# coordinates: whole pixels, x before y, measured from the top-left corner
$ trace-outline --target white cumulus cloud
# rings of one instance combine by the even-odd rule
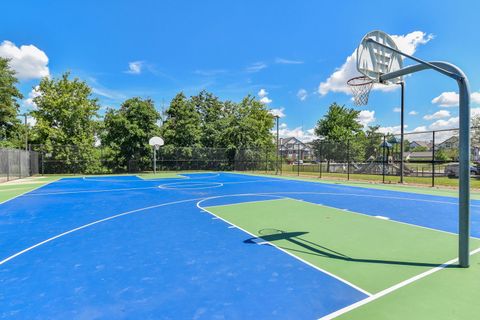
[[[277,116],[281,118],[285,117],[285,113],[284,112],[285,108],[273,108],[275,109],[271,109],[270,112],[273,116]]]
[[[395,107],[394,109],[393,107],[393,112],[394,112],[398,113],[401,112],[401,108],[399,107]]]
[[[34,97],[35,98],[41,95],[41,93],[39,89],[39,86],[37,85],[30,91],[27,98],[23,100],[23,105],[28,109],[36,109],[37,107],[37,106],[34,101]]]
[[[304,131],[302,127],[298,127],[291,129],[289,129],[287,124],[283,123],[280,125],[279,136],[282,138],[294,137],[302,141],[303,142],[308,142],[312,141],[317,138],[316,137],[314,133],[314,128],[309,129]],[[274,129],[272,132],[276,132]]]
[[[260,98],[262,98],[268,95],[268,92],[263,88],[261,88],[257,94]]]
[[[366,127],[367,126],[371,123],[375,121],[375,111],[365,110],[361,110],[357,118],[357,121],[361,124]]]
[[[21,80],[36,79],[50,76],[48,65],[49,60],[45,52],[32,45],[23,45],[18,47],[13,43],[9,41],[3,41],[0,45],[0,57],[6,58],[10,59],[9,65],[16,73],[16,77]]]
[[[440,106],[441,107],[455,107],[459,105],[459,94],[456,92],[443,92],[438,96],[434,98],[431,102]],[[470,94],[471,103],[476,104],[480,104],[480,92],[474,92]]]
[[[414,110],[413,110],[408,113],[408,114],[413,116],[418,115],[418,112]]]
[[[272,102],[271,98],[270,100],[267,96],[263,97],[259,100],[259,101],[264,104],[270,104]]]
[[[356,48],[353,53],[347,57],[343,65],[335,70],[325,81],[320,83],[318,89],[319,95],[325,95],[330,92],[342,92],[347,94],[351,94],[350,88],[346,84],[347,80],[360,75],[356,68]],[[413,54],[419,45],[425,44],[431,40],[433,36],[421,31],[415,31],[405,35],[391,35],[400,50],[408,54]],[[390,86],[376,85],[373,89],[385,90],[383,91],[395,89],[395,86]]]
[[[432,114],[428,114],[423,117],[423,119],[428,120],[435,120],[450,117],[451,115],[449,111],[445,110],[441,110]]]

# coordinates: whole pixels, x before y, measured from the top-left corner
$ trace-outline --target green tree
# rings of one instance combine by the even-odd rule
[[[110,165],[114,170],[128,170],[130,160],[130,169],[146,170],[151,167],[151,156],[152,150],[148,143],[149,139],[154,136],[159,135],[160,129],[156,123],[160,119],[160,115],[156,110],[152,100],[135,97],[124,101],[119,110],[109,109],[104,117],[104,133],[101,138],[102,145],[111,150],[111,155],[112,161]]]
[[[224,105],[216,96],[204,90],[197,95],[190,98],[191,103],[193,104],[200,117],[200,123],[201,135],[200,142],[203,147],[212,148],[220,148],[225,147],[223,136],[225,130],[228,124],[228,118],[223,107]]]
[[[322,142],[323,148],[322,157],[326,158],[328,162],[327,171],[329,168],[330,159],[339,162],[344,162],[349,158],[352,160],[363,160],[364,155],[365,135],[362,124],[358,122],[359,111],[352,109],[333,103],[324,117],[318,121],[315,130],[315,135],[324,137],[326,141]],[[314,145],[318,147],[318,140]]]
[[[194,104],[186,98],[182,91],[174,97],[165,113],[166,113],[166,118],[162,128],[162,133],[167,149],[171,147],[201,147],[201,121],[200,116],[196,109]]]
[[[322,136],[331,141],[346,141],[353,138],[362,131],[363,126],[357,121],[360,111],[353,109],[349,109],[343,106],[333,103],[324,117],[318,121],[315,130],[315,134],[318,136]]]
[[[273,136],[271,130],[274,124],[274,118],[264,104],[261,103],[251,96],[247,96],[239,103],[226,102],[224,106],[228,123],[224,137],[225,143],[229,149],[258,149],[273,148],[274,144]]]
[[[10,68],[8,59],[0,58],[0,146],[20,147],[22,143],[22,138],[25,129],[18,118],[19,107],[18,100],[23,98],[22,94],[19,91],[15,85],[19,82],[15,76],[15,72]]]
[[[58,79],[43,78],[39,85],[40,95],[33,99],[38,108],[31,113],[37,121],[33,129],[34,142],[43,145],[44,152],[49,156],[49,160],[58,160],[50,162],[53,166],[57,165],[62,167],[57,169],[66,172],[75,172],[92,173],[100,171],[100,165],[95,148],[95,135],[97,123],[95,120],[98,116],[99,105],[97,99],[91,97],[92,89],[84,82],[77,78],[69,80],[70,73],[66,72]],[[51,170],[56,170],[52,166]]]

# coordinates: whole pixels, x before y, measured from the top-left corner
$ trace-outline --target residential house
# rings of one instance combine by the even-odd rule
[[[289,160],[295,161],[296,159],[304,160],[312,159],[311,158],[313,154],[313,150],[311,146],[306,143],[304,143],[298,139],[294,137],[290,137],[288,138],[284,138],[280,139],[280,149],[279,151],[281,156]]]
[[[430,141],[411,141],[409,145],[410,150],[414,149],[415,148],[421,147],[422,148],[426,148],[427,150],[431,150],[432,148],[432,142]]]
[[[452,136],[441,143],[435,146],[437,150],[448,149],[457,149],[459,146],[459,140],[457,136]]]

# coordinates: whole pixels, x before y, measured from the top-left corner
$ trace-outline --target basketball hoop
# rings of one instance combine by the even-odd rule
[[[354,100],[354,104],[357,106],[364,106],[368,104],[369,95],[374,83],[373,80],[366,76],[357,76],[347,81],[347,84],[350,88],[352,92]]]

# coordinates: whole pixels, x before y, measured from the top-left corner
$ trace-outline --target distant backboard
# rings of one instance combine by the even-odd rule
[[[398,48],[394,40],[387,34],[381,31],[372,31],[364,36],[357,50],[357,70],[361,73],[375,82],[379,82],[380,75],[395,71],[401,69],[403,64],[403,59],[401,55],[392,51],[373,42],[368,41],[369,38],[395,49],[399,49]],[[387,84],[398,83],[402,78],[394,78],[385,83]]]
[[[158,137],[151,137],[149,141],[149,145],[157,149],[162,146],[164,145],[164,140],[162,138]]]

